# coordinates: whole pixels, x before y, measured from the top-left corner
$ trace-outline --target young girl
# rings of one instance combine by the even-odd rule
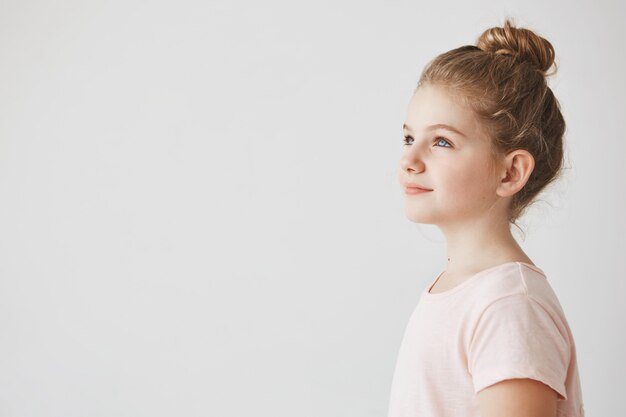
[[[479,37],[476,46],[467,45],[443,53],[430,62],[424,70],[409,105],[404,130],[406,148],[400,162],[398,179],[405,193],[407,217],[413,222],[438,225],[447,239],[448,265],[424,290],[408,323],[399,351],[391,391],[388,417],[583,417],[584,411],[573,336],[561,306],[544,272],[527,256],[511,234],[511,226],[538,194],[559,176],[563,159],[563,139],[565,124],[558,102],[546,81],[546,72],[554,64],[554,49],[548,41],[529,30],[515,27],[507,17],[504,27],[489,28]]]

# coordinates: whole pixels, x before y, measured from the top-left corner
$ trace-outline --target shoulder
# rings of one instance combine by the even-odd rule
[[[482,281],[475,295],[477,299],[469,313],[472,318],[468,327],[467,364],[476,392],[480,397],[481,408],[493,410],[482,414],[486,416],[507,414],[508,408],[497,408],[527,398],[528,415],[549,416],[555,399],[567,399],[565,383],[571,360],[573,343],[566,319],[556,296],[543,272],[525,264],[514,264],[498,270]]]
[[[534,331],[539,327],[543,329],[548,328],[568,339],[569,331],[566,317],[556,294],[552,288],[545,273],[538,267],[524,263],[516,262],[495,271],[489,278],[484,280],[481,288],[477,289],[480,295],[473,307],[473,337],[481,327],[496,323],[502,326],[518,326],[519,330]]]
[[[540,268],[533,265],[519,262],[511,262],[493,270],[486,274],[475,289],[473,309],[478,312],[499,307],[503,305],[527,302],[528,303],[536,303],[548,311],[553,316],[562,315],[562,310],[557,296],[550,284],[546,275]]]

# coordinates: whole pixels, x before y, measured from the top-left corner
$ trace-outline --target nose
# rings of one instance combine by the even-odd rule
[[[424,171],[425,167],[424,161],[421,157],[418,152],[411,152],[410,150],[401,157],[400,162],[400,167],[403,172],[410,173],[420,173]]]

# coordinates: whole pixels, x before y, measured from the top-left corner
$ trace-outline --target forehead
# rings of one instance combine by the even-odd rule
[[[457,128],[468,135],[474,134],[476,127],[476,120],[471,109],[464,106],[446,89],[442,87],[429,85],[427,84],[419,87],[411,98],[409,103],[407,115],[407,125],[413,129],[421,130],[427,126],[440,123],[451,125]]]

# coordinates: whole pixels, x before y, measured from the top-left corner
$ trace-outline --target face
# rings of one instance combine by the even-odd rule
[[[399,165],[398,178],[405,197],[405,209],[408,219],[417,223],[444,225],[456,225],[479,219],[487,214],[494,205],[498,198],[496,193],[497,181],[493,172],[489,144],[489,138],[480,131],[478,123],[471,110],[456,102],[445,88],[425,84],[418,88],[409,103],[404,132],[404,151]],[[414,194],[406,194],[405,189],[406,182],[417,184],[433,191]],[[454,132],[443,127],[431,127],[442,123],[451,126],[461,133]]]

